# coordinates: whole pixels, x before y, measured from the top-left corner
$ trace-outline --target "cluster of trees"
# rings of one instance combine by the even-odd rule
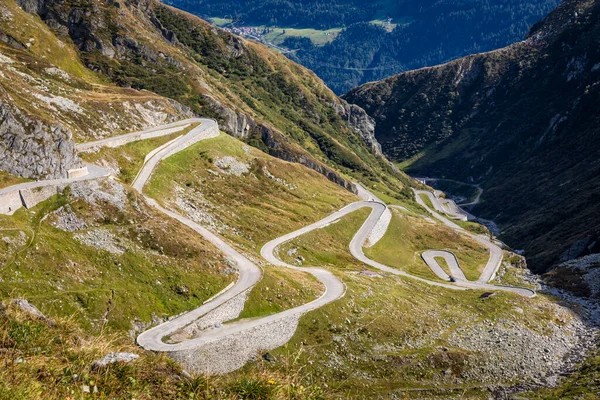
[[[307,38],[288,38],[284,45],[297,51],[290,56],[296,61],[315,71],[336,93],[341,94],[360,84],[374,80],[379,80],[402,71],[437,64],[466,55],[498,48],[523,39],[530,27],[557,6],[560,0],[384,0],[378,2],[363,0],[168,0],[174,5],[202,16],[221,17],[228,16],[239,19],[246,25],[261,25],[287,27],[308,27],[319,29],[346,27],[334,41],[323,46],[316,46]],[[392,32],[368,22],[386,16],[392,18],[392,22],[403,21]]]

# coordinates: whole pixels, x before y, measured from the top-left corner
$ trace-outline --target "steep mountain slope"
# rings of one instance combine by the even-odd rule
[[[599,111],[600,79],[600,5],[595,1],[568,0],[532,29],[527,40],[497,51],[470,56],[444,65],[408,72],[380,82],[365,85],[348,93],[344,98],[365,108],[377,122],[376,134],[387,154],[413,174],[449,178],[480,183],[485,190],[480,204],[475,207],[475,213],[494,220],[501,225],[503,238],[518,249],[524,246],[530,265],[542,272],[557,262],[597,251],[600,232],[600,204],[595,198],[600,189]]]
[[[94,136],[114,134],[123,127],[140,127],[170,119],[180,119],[194,113],[217,118],[224,130],[280,158],[301,163],[314,169],[347,188],[349,178],[379,181],[384,180],[400,191],[408,180],[389,166],[373,137],[373,124],[363,111],[340,100],[312,73],[294,64],[281,55],[217,29],[196,18],[153,1],[120,2],[97,0],[76,2],[18,0],[22,10],[12,0],[3,6],[1,51],[8,56],[6,64],[17,71],[4,79],[6,109],[35,121],[47,118],[47,127],[63,125],[72,126],[73,134],[66,133],[57,141],[60,130],[50,128],[28,131],[30,136],[39,131],[56,133],[36,153],[63,151],[58,159],[65,160],[68,152],[73,160],[58,168],[36,169],[23,174],[29,177],[59,175],[78,163],[69,149],[74,135],[79,141]],[[15,74],[28,81],[20,95],[24,98],[35,98],[32,105],[28,99],[21,108],[9,94],[17,89],[9,84]],[[32,160],[24,149],[9,138],[4,146],[15,160]],[[120,121],[123,107],[134,107],[134,102],[152,102],[149,111],[133,111],[129,122]],[[57,111],[52,116],[42,115],[35,103],[36,96],[54,104]],[[97,105],[99,97],[110,104],[106,107]],[[134,115],[149,114],[144,123]],[[52,147],[51,143],[61,143],[61,150]],[[115,122],[107,128],[106,119]],[[119,101],[132,103],[121,107]],[[20,170],[12,168],[11,172],[21,174]],[[69,74],[75,74],[71,83]],[[35,81],[44,78],[47,83]]]
[[[151,93],[105,85],[100,78],[85,67],[72,47],[60,40],[37,18],[24,12],[12,0],[0,4],[0,169],[28,178],[41,178],[65,176],[68,170],[80,166],[80,162],[75,153],[74,142],[158,124],[192,115],[191,111],[172,100]]]

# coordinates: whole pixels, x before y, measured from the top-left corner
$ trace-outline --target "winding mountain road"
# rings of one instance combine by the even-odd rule
[[[449,220],[428,206],[419,195],[427,195],[431,201],[435,208],[437,197],[428,191],[413,189],[417,203],[423,207],[435,218],[449,227],[460,232],[465,235],[470,237],[484,246],[489,250],[490,256],[486,265],[482,273],[476,282],[472,282],[464,279],[464,274],[452,277],[458,280],[454,283],[458,286],[476,289],[510,291],[528,297],[533,297],[536,295],[535,291],[526,288],[496,285],[488,284],[495,276],[501,264],[503,256],[502,249],[491,241],[486,236],[472,234],[455,223]],[[434,254],[430,251],[423,253],[422,257],[427,264],[439,277],[445,276],[450,277],[446,274],[440,276],[439,269],[443,270],[435,258],[439,256],[444,258],[451,269],[459,268],[455,257],[452,253],[437,250]],[[456,260],[456,265],[452,260]],[[446,253],[443,257],[442,253]]]
[[[451,228],[471,237],[490,250],[490,258],[480,278],[475,282],[467,281],[453,253],[437,250],[425,251],[422,256],[426,264],[443,280],[450,280],[448,275],[435,259],[444,258],[457,282],[441,282],[424,279],[374,261],[365,256],[362,248],[375,228],[386,230],[390,220],[383,215],[390,212],[387,205],[361,185],[356,183],[357,193],[362,200],[348,205],[317,222],[271,241],[261,248],[261,256],[271,264],[311,274],[323,284],[325,290],[316,300],[276,314],[258,318],[240,320],[204,329],[194,337],[177,343],[164,343],[164,338],[191,324],[251,289],[262,278],[262,269],[217,235],[186,217],[163,207],[156,201],[143,194],[143,189],[160,162],[166,158],[200,141],[215,137],[220,134],[217,123],[209,119],[194,118],[139,132],[79,145],[78,149],[85,151],[103,146],[115,147],[132,141],[167,135],[180,131],[193,124],[199,124],[187,133],[167,143],[149,154],[132,185],[145,199],[147,203],[167,216],[191,228],[218,249],[235,264],[238,274],[236,282],[201,306],[141,333],[137,339],[138,344],[149,351],[173,352],[198,349],[209,343],[279,321],[284,321],[291,316],[298,316],[341,298],[345,293],[345,284],[331,272],[325,269],[294,266],[281,261],[276,255],[279,246],[302,235],[324,227],[355,211],[365,207],[371,208],[371,213],[353,237],[349,247],[351,254],[360,261],[372,267],[388,273],[416,280],[431,285],[454,290],[505,290],[529,297],[536,295],[533,290],[487,284],[494,276],[502,260],[502,250],[485,238],[471,234],[427,206],[418,195],[423,194],[430,196],[435,207],[437,198],[427,191],[415,191],[417,202],[437,219]],[[88,175],[77,178],[25,183],[0,190],[0,194],[25,188],[40,187],[59,183],[64,184],[107,176],[108,172],[98,166],[88,165]],[[379,240],[383,235],[376,235]]]
[[[144,195],[148,203],[167,215],[192,228],[227,256],[235,262],[239,276],[237,281],[230,289],[225,291],[200,307],[148,330],[139,335],[137,339],[138,344],[149,350],[171,352],[196,348],[208,343],[245,331],[315,309],[342,297],[345,292],[345,285],[330,272],[323,269],[296,267],[280,262],[276,265],[282,265],[292,269],[310,273],[318,279],[325,287],[325,292],[317,299],[301,306],[272,315],[257,319],[242,320],[225,324],[218,328],[205,329],[198,337],[173,344],[165,343],[162,339],[187,326],[198,319],[254,286],[262,277],[262,269],[256,265],[216,235],[189,219],[162,207],[154,200]],[[202,124],[153,155],[142,168],[132,186],[141,193],[151,174],[160,161],[190,146],[198,141],[218,136],[219,132],[215,121],[205,120]]]

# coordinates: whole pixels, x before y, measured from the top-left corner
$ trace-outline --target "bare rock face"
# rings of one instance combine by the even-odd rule
[[[48,326],[53,326],[57,323],[54,320],[47,317],[35,306],[25,299],[16,299],[11,301],[8,305],[14,306],[23,312],[27,314],[32,318],[36,320],[45,322]],[[0,310],[4,309],[7,306],[4,304],[0,304]]]
[[[5,103],[0,101],[0,168],[13,174],[27,178],[40,178],[44,179],[66,177],[69,169],[78,168],[83,165],[77,155],[71,131],[61,126],[49,126],[39,121],[32,119]]]
[[[339,105],[334,105],[338,112],[348,123],[360,136],[374,154],[383,158],[383,154],[381,146],[375,136],[375,120],[367,114],[365,110],[356,105],[347,103],[345,100]]]
[[[43,9],[45,1],[43,0],[17,0],[17,4],[25,11],[32,14],[34,13],[38,13]]]
[[[13,304],[24,312],[30,315],[35,318],[42,319],[40,320],[45,320],[46,318],[42,312],[36,307],[30,303],[25,299],[17,299],[12,302],[12,305]]]
[[[296,151],[290,143],[289,139],[279,132],[272,129],[266,126],[262,125],[256,128],[260,131],[260,136],[263,142],[268,148],[269,154],[285,161],[298,163],[307,167],[323,175],[328,179],[354,193],[356,193],[356,188],[353,184],[322,163],[316,160],[306,153]]]
[[[237,113],[230,108],[226,107],[213,97],[208,95],[204,95],[203,98],[214,113],[219,122],[220,128],[229,134],[237,138],[245,139],[249,137],[250,130],[256,127],[256,124],[253,119],[242,113]]]

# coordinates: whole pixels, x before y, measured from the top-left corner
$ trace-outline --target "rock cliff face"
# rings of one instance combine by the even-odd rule
[[[263,150],[267,151],[271,155],[286,161],[299,163],[322,174],[330,180],[355,193],[356,190],[353,184],[340,176],[340,175],[291,143],[289,139],[284,135],[273,128],[263,124],[259,124],[252,118],[241,112],[237,113],[231,109],[222,105],[220,102],[209,96],[205,96],[205,98],[214,112],[222,130],[235,137],[242,139],[247,139],[251,137],[259,138],[264,146]],[[376,147],[370,147],[380,152],[375,154],[382,155],[381,150],[375,140]],[[366,136],[371,135],[374,137],[373,131],[366,132]],[[372,121],[363,111],[363,116]],[[369,143],[365,138],[365,143]],[[355,106],[356,110],[360,108]]]
[[[581,252],[568,252],[574,245],[589,237],[590,243],[598,243],[600,236],[600,204],[593,195],[600,192],[599,100],[600,94],[600,3],[580,0],[566,0],[546,18],[533,27],[527,39],[503,49],[471,56],[439,66],[412,71],[353,90],[344,97],[364,108],[377,121],[376,134],[387,156],[404,163],[413,175],[453,178],[460,181],[480,183],[484,190],[481,203],[474,208],[474,213],[499,223],[504,240],[516,248],[524,248],[531,267],[543,271],[560,261],[562,253],[578,256],[600,251],[597,244],[583,248]]]
[[[66,177],[69,169],[81,167],[81,162],[76,153],[72,133],[66,128],[59,126],[48,126],[39,121],[32,120],[4,102],[0,101],[0,168],[13,174],[27,178],[45,178],[43,179]]]
[[[335,104],[336,109],[342,118],[347,121],[352,128],[357,132],[358,132],[363,140],[374,154],[380,157],[384,157],[381,146],[375,136],[375,120],[366,113],[364,109],[354,104],[350,104],[343,100],[340,104]]]
[[[358,193],[353,183],[343,178],[337,173],[322,163],[316,160],[298,147],[293,145],[284,135],[265,126],[258,126],[254,128],[259,130],[261,139],[266,144],[269,155],[291,162],[296,162],[316,171],[327,177],[331,181],[341,186],[354,193]]]

